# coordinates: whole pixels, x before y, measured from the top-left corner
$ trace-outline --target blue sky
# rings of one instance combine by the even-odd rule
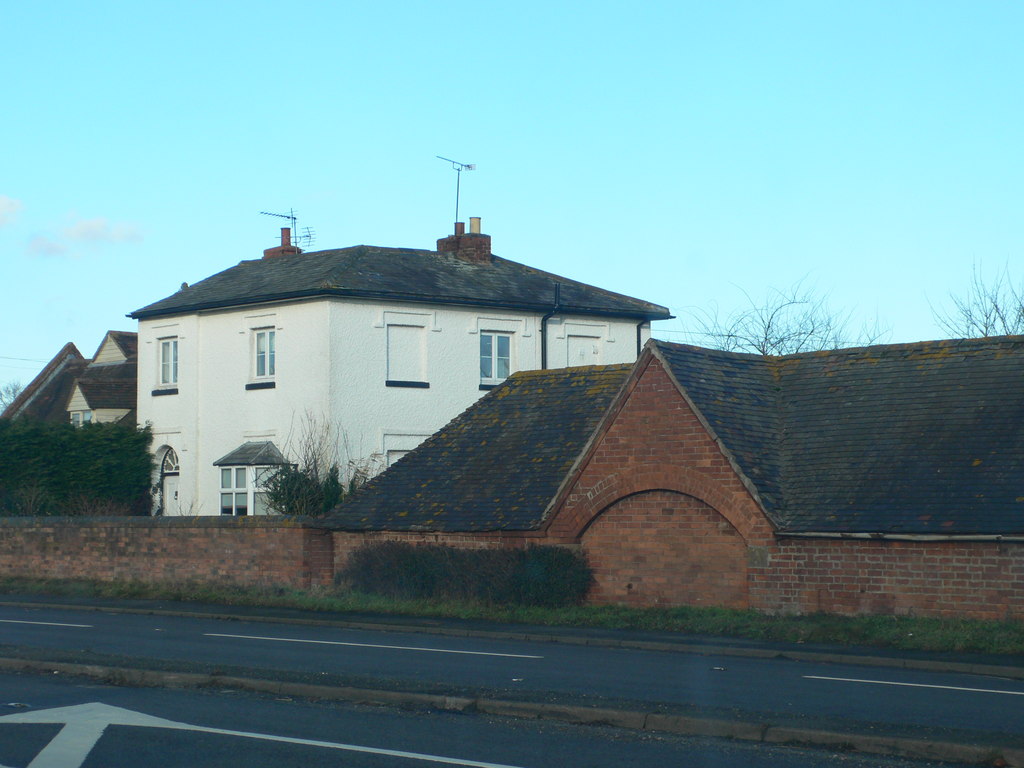
[[[300,225],[315,228],[318,249],[364,244],[429,248],[453,226],[455,172],[435,154],[478,165],[462,176],[461,218],[479,215],[498,255],[669,306],[681,319],[661,324],[660,336],[683,340],[687,311],[715,304],[725,311],[802,279],[859,322],[876,316],[891,327],[892,342],[942,337],[930,310],[965,285],[973,265],[1020,274],[1024,172],[1021,147],[1024,6],[1015,2],[560,2],[203,2],[98,2],[7,3],[3,9],[4,118],[0,126],[0,270],[3,287],[0,381],[28,381],[67,340],[91,356],[106,329],[133,329],[125,314],[275,245],[280,222],[258,212],[297,210]]]

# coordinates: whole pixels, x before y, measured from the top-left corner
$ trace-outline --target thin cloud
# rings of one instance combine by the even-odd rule
[[[65,228],[62,233],[65,238],[73,241],[95,243],[109,242],[113,243],[132,242],[141,240],[141,234],[133,225],[121,223],[112,223],[101,217],[92,219],[85,219],[77,221]]]
[[[0,195],[0,227],[6,226],[14,221],[23,206],[20,201],[4,195]]]
[[[38,256],[57,256],[65,254],[67,249],[64,245],[56,241],[41,235],[37,235],[30,240],[28,246],[28,250],[31,255]]]

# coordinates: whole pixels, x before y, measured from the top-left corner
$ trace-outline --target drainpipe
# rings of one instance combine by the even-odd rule
[[[553,308],[542,317],[540,325],[541,347],[541,369],[545,371],[548,367],[547,362],[547,323],[550,318],[560,310],[560,283],[554,283],[554,303]]]
[[[638,359],[640,355],[642,350],[642,329],[644,325],[647,321],[642,319],[636,326],[636,355]]]

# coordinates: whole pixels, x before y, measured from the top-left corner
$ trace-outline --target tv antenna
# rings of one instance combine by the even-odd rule
[[[262,211],[258,212],[262,215],[266,215],[280,218],[289,219],[291,226],[292,240],[292,244],[304,250],[306,250],[314,244],[316,238],[315,231],[310,227],[304,227],[300,233],[297,226],[297,218],[295,210],[290,208],[287,214]]]
[[[461,171],[471,171],[476,169],[476,165],[462,163],[440,156],[436,157],[445,161],[451,163],[452,167],[457,173],[456,203],[455,208],[455,222],[459,222],[459,205]]]

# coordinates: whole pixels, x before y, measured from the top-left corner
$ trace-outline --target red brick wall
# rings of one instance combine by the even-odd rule
[[[0,520],[0,576],[142,580],[154,582],[200,580],[247,584],[301,587],[330,583],[333,571],[333,542],[330,533],[294,521],[262,518],[160,518],[12,518]]]
[[[974,541],[941,541],[921,542],[878,540],[781,539],[771,552],[769,567],[751,569],[751,607],[774,613],[806,613],[818,611],[845,614],[885,614],[935,616],[959,616],[990,619],[1024,618],[1024,544]]]
[[[746,565],[750,548],[764,548],[772,542],[772,529],[720,446],[714,441],[658,360],[652,358],[629,385],[628,396],[597,436],[556,511],[546,532],[559,541],[580,541],[596,571],[597,586],[591,601],[651,605],[747,605]]]
[[[594,518],[618,500],[632,494],[654,490],[669,490],[701,500],[730,522],[747,544],[757,545],[770,543],[772,535],[771,526],[716,441],[712,438],[656,358],[651,360],[631,384],[629,396],[597,436],[575,479],[558,507],[548,528],[549,534],[562,539],[579,537]]]
[[[589,598],[594,602],[640,605],[721,605],[743,609],[747,603],[746,545],[734,527],[706,504],[694,498],[667,491],[652,491],[623,498],[605,510],[583,534],[582,543],[594,570],[596,584]]]

